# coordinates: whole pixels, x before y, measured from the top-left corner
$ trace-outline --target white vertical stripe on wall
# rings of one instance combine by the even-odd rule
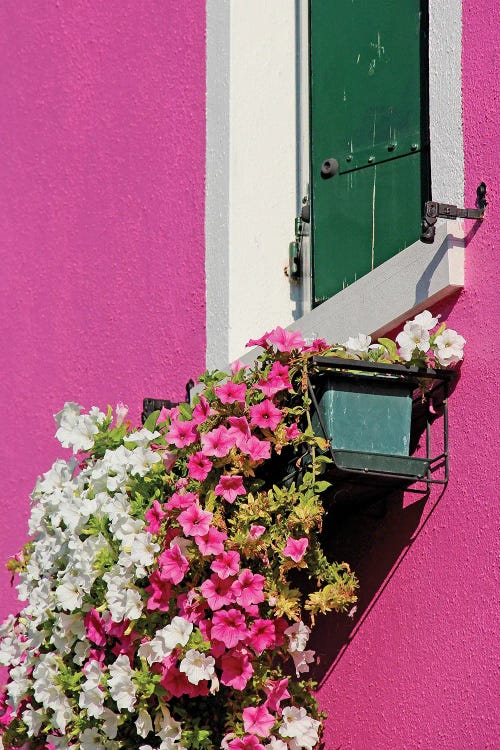
[[[230,315],[229,348],[230,360],[239,356],[248,338],[261,335],[265,330],[278,324],[286,325],[292,321],[292,306],[289,282],[283,271],[288,261],[288,244],[293,237],[294,219],[296,212],[296,100],[295,79],[296,55],[295,30],[295,3],[291,0],[284,2],[270,2],[266,0],[231,0],[230,87],[230,279],[229,302]]]
[[[464,195],[464,156],[463,152],[461,59],[462,45],[462,0],[429,0],[429,80],[432,192],[434,201],[463,205]]]
[[[206,365],[208,369],[225,368],[229,360],[229,291],[230,285],[229,270],[229,229],[230,213],[229,175],[230,109],[229,105],[230,87],[230,0],[207,0],[206,10],[207,38],[206,81],[207,90],[206,111],[206,184],[205,235],[206,257],[205,261],[206,283]]]

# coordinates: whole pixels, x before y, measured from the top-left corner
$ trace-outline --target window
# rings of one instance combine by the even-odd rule
[[[310,162],[313,306],[326,300],[418,240],[424,201],[430,198],[429,110],[428,101],[428,14],[426,0],[357,0],[353,2],[330,2],[310,0]],[[322,164],[338,162],[338,172],[333,176],[322,175]]]

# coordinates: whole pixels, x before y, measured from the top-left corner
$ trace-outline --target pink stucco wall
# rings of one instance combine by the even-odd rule
[[[3,562],[25,541],[27,498],[36,478],[62,450],[52,437],[55,431],[52,416],[67,399],[102,406],[122,400],[130,405],[132,417],[138,419],[144,395],[183,399],[185,382],[204,367],[205,337],[204,244],[205,65],[205,0],[105,0],[4,0],[0,5],[0,284],[1,418],[0,460],[2,475],[0,486],[0,615],[14,607]]]
[[[360,605],[352,623],[333,622],[319,631],[316,644],[323,658],[321,700],[330,713],[326,746],[330,750],[481,750],[500,747],[500,729],[498,721],[498,679],[495,664],[498,651],[496,632],[498,583],[495,552],[497,541],[499,410],[498,394],[499,254],[499,82],[498,31],[500,27],[500,6],[492,0],[463,0],[463,99],[466,204],[474,205],[476,186],[483,180],[487,183],[489,204],[487,218],[481,226],[468,221],[469,237],[466,254],[466,289],[438,310],[467,339],[466,356],[460,381],[450,400],[451,482],[441,498],[436,491],[425,504],[408,495],[403,504],[395,498],[385,518],[361,517],[362,530],[347,529],[362,548],[355,557],[361,581]]]

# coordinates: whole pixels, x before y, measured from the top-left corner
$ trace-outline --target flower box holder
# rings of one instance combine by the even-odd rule
[[[448,397],[453,371],[429,369],[333,357],[317,357],[312,360],[313,368],[308,383],[312,406],[312,427],[329,441],[329,450],[333,463],[333,474],[359,480],[407,487],[417,482],[446,484],[449,476],[448,453]],[[431,455],[431,425],[438,414],[443,416],[443,450],[435,456]],[[419,436],[425,431],[425,457],[415,457],[411,455]],[[440,467],[440,478],[433,478],[432,473]],[[427,387],[422,391],[422,380]]]

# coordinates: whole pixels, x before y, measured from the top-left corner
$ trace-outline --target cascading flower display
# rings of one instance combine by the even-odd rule
[[[431,314],[411,323],[429,334],[405,327],[400,358],[386,338],[374,349],[365,336],[329,350],[321,340],[307,346],[300,335],[278,328],[255,341],[264,349],[252,367],[234,366],[230,375],[216,371],[203,375],[194,402],[153,414],[140,430],[125,421],[127,409],[123,404],[105,414],[95,407],[86,415],[76,403],[67,403],[56,417],[58,440],[79,456],[57,461],[38,481],[33,492],[29,530],[32,539],[8,566],[19,575],[19,598],[27,603],[18,615],[9,617],[0,629],[0,662],[10,673],[1,695],[0,747],[57,750],[219,750],[312,750],[320,745],[322,724],[308,671],[316,656],[306,647],[316,614],[347,609],[356,601],[357,580],[347,564],[328,561],[319,543],[323,513],[321,496],[330,486],[321,475],[327,459],[324,439],[313,434],[305,375],[312,356],[318,352],[357,357],[409,359],[434,356],[441,366],[460,359],[460,336],[443,328],[430,334]]]

